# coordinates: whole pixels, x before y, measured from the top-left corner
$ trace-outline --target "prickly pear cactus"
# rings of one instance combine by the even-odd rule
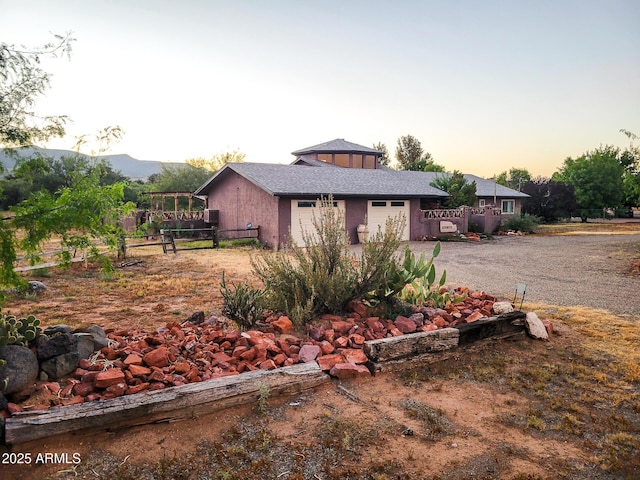
[[[1,313],[0,316],[0,346],[13,344],[26,346],[30,342],[36,339],[41,332],[40,322],[35,316],[30,315],[26,318],[17,319],[14,315]]]

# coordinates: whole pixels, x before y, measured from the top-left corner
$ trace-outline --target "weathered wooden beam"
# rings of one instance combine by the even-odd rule
[[[480,340],[488,338],[507,338],[516,335],[520,335],[524,334],[524,324],[523,320],[526,316],[525,312],[517,311],[512,312],[493,317],[478,320],[471,323],[458,325],[454,327],[460,331],[459,344],[464,345]]]
[[[365,342],[363,349],[365,353],[372,362],[383,362],[413,357],[427,353],[444,351],[454,348],[458,346],[459,331],[454,328],[447,328],[428,332],[422,332],[395,337],[384,338]]]
[[[444,361],[450,358],[458,357],[460,354],[457,349],[453,349],[446,351],[435,352],[429,353],[425,353],[409,358],[407,358],[382,362],[373,362],[368,365],[373,374],[384,373],[398,372],[418,369],[422,369],[426,366]]]
[[[39,411],[17,413],[5,421],[5,440],[7,444],[17,444],[65,433],[89,429],[104,429],[109,430],[123,427],[191,417],[242,404],[256,402],[259,397],[261,388],[266,388],[271,396],[295,394],[330,381],[329,376],[321,371],[316,361],[268,371],[260,370],[222,378],[127,396],[119,397],[111,400],[91,402]]]

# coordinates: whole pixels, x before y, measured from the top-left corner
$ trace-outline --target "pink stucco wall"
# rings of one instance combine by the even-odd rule
[[[270,195],[231,170],[226,170],[221,176],[208,194],[208,208],[220,210],[220,222],[219,226],[220,230],[229,229],[245,228],[249,222],[255,227],[260,226],[260,241],[266,246],[272,248],[278,248],[279,242],[279,231],[278,198]]]

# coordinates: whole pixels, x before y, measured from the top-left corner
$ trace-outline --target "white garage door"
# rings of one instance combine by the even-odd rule
[[[384,232],[386,226],[386,222],[389,217],[394,217],[401,214],[405,216],[405,226],[401,240],[409,240],[410,222],[410,200],[368,200],[367,214],[369,234],[370,237],[376,233],[379,227]]]
[[[304,244],[302,236],[303,229],[309,233],[316,232],[313,223],[314,214],[317,219],[321,213],[322,200],[291,200],[291,235],[296,244],[300,245]],[[333,208],[337,208],[341,210],[344,218],[345,206],[344,200],[333,200]]]

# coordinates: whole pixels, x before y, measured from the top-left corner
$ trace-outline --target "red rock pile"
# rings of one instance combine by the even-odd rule
[[[99,355],[80,361],[77,369],[64,385],[54,381],[39,385],[36,392],[21,402],[22,406],[10,404],[9,412],[19,411],[27,405],[32,409],[43,409],[53,405],[63,405],[116,398],[120,396],[162,389],[257,370],[269,370],[304,362],[317,361],[321,369],[341,379],[369,376],[368,359],[363,350],[365,341],[423,331],[430,331],[475,321],[492,315],[492,309],[495,298],[482,292],[470,292],[465,289],[457,289],[454,293],[465,300],[444,308],[418,307],[408,316],[397,316],[395,320],[383,319],[360,301],[351,302],[348,316],[326,315],[309,327],[305,339],[292,335],[294,326],[287,316],[269,316],[260,326],[261,330],[239,331],[226,331],[215,317],[197,325],[189,321],[180,324],[170,323],[152,333],[136,332],[125,330],[108,332],[110,346],[102,348]]]

